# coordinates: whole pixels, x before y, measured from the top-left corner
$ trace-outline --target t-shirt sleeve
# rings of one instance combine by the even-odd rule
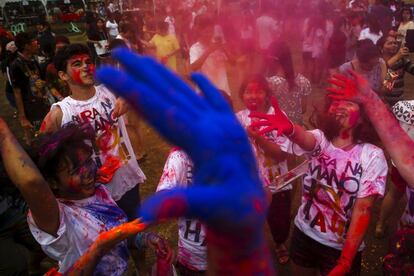
[[[358,198],[362,198],[367,197],[373,195],[378,195],[383,196],[385,192],[385,187],[387,178],[388,170],[388,166],[384,154],[382,150],[378,148],[372,148],[372,145],[365,145],[363,151],[362,155],[363,173],[360,182],[361,187],[360,188],[357,195]]]
[[[65,219],[66,215],[63,207],[58,201],[59,207],[59,212],[60,222],[56,237],[38,228],[30,212],[29,213],[27,219],[30,230],[33,236],[47,254],[54,257],[59,257],[59,259],[63,259],[63,257],[67,252],[68,246],[70,242],[68,238],[67,231],[67,227],[65,223]]]
[[[320,156],[321,152],[325,150],[329,143],[325,136],[321,130],[315,129],[317,130],[306,131],[309,133],[313,135],[316,140],[315,147],[312,151],[306,151],[299,146],[300,145],[295,144],[288,139],[287,137],[283,136],[278,137],[276,142],[280,146],[281,150],[294,155],[299,156],[305,155],[309,157],[315,157]]]
[[[185,180],[185,175],[187,171],[186,164],[185,160],[180,155],[179,151],[175,151],[170,153],[165,164],[157,189],[157,192],[163,190],[167,190],[171,189],[176,188],[185,184],[186,178]]]

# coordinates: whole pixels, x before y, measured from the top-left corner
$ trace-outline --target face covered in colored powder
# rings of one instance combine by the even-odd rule
[[[266,92],[260,84],[255,82],[252,82],[247,85],[243,94],[242,99],[246,108],[250,110],[251,111],[255,111],[266,112],[266,106],[267,96]]]
[[[81,149],[78,149],[76,154],[79,160],[78,160],[76,165],[67,157],[61,161],[58,167],[57,177],[58,183],[59,196],[66,199],[72,199],[74,200],[86,198],[94,195],[95,191],[95,182],[97,167],[92,157],[92,153]]]
[[[342,101],[333,101],[330,106],[328,111],[329,115],[334,117],[336,121],[340,124],[342,130],[351,129],[355,128],[360,122],[360,110],[359,105],[353,102],[341,100]]]
[[[95,71],[95,65],[93,64],[90,56],[86,54],[78,54],[80,55],[75,55],[68,60],[67,69],[66,73],[68,76],[68,82],[76,85],[85,86],[89,86],[94,85],[95,81],[94,77]]]

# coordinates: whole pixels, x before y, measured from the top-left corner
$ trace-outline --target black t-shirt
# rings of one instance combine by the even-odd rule
[[[13,87],[21,89],[22,98],[27,119],[32,122],[42,121],[50,109],[50,105],[47,99],[47,89],[45,84],[42,89],[35,86],[36,80],[42,79],[41,72],[39,65],[34,59],[28,60],[19,55],[11,64],[10,75]]]

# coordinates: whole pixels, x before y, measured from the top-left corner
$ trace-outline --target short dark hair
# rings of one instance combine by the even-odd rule
[[[258,83],[263,89],[266,93],[266,95],[270,103],[271,91],[268,82],[264,76],[260,74],[254,74],[245,78],[240,88],[239,93],[239,98],[243,100],[243,96],[247,87],[250,83]]]
[[[373,41],[369,39],[365,39],[364,40],[360,40],[357,44],[356,55],[359,61],[363,63],[366,63],[373,58],[379,58],[380,56],[380,52],[378,48],[373,42]]]
[[[159,21],[157,24],[157,28],[161,31],[167,31],[169,27],[169,24],[167,22],[163,21]]]
[[[25,46],[32,43],[32,42],[35,38],[32,34],[25,32],[21,32],[17,34],[15,38],[15,44],[19,52],[21,52],[24,50]]]
[[[84,54],[91,56],[89,49],[86,45],[78,43],[74,43],[76,44],[70,44],[60,49],[56,54],[54,60],[54,64],[57,71],[61,71],[66,72],[67,64],[69,59],[75,55]]]
[[[93,153],[92,144],[95,139],[95,134],[91,125],[86,124],[82,125],[78,125],[74,123],[69,123],[65,125],[58,131],[52,134],[48,134],[40,137],[35,141],[33,148],[33,158],[41,173],[48,179],[56,177],[58,167],[66,157],[75,167],[78,166],[77,149],[80,149],[90,153]]]

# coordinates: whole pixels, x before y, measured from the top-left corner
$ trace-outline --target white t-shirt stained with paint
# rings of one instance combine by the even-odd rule
[[[256,159],[260,176],[264,186],[268,186],[274,181],[277,176],[282,175],[288,172],[287,160],[277,163],[273,160],[265,156],[264,152],[260,147],[256,146],[254,142],[249,138],[249,140],[252,146]],[[243,128],[246,129],[251,125],[252,121],[250,117],[249,118],[250,112],[247,108],[236,113],[236,115]],[[265,135],[268,140],[273,143],[278,144],[281,138],[277,136],[277,131],[273,131]],[[292,189],[292,185],[289,185],[280,190],[283,191]],[[274,108],[270,107],[267,114],[274,114]],[[285,141],[282,137],[283,141]]]
[[[49,234],[38,228],[32,217],[30,211],[28,215],[28,223],[32,234],[47,255],[53,259],[59,261],[59,272],[66,273],[77,260],[82,256],[101,233],[128,221],[125,214],[116,204],[105,187],[99,185],[96,189],[95,194],[91,197],[80,200],[72,200],[58,199],[60,222],[56,237]],[[94,275],[121,275],[127,270],[129,254],[125,240],[114,247],[109,253],[102,257],[95,269]]]
[[[206,59],[204,63],[199,70],[202,73],[219,89],[223,90],[230,95],[231,93],[228,81],[226,65],[227,57],[224,52],[220,50],[216,50],[209,55]],[[190,64],[195,63],[204,54],[207,49],[206,46],[199,42],[197,42],[191,46],[189,51],[190,59]]]
[[[52,109],[59,105],[63,114],[61,125],[73,122],[79,124],[87,123],[91,124],[95,131],[96,135],[96,139],[93,147],[94,153],[94,159],[99,168],[103,164],[108,156],[114,156],[119,158],[123,165],[117,170],[110,183],[106,184],[106,188],[110,191],[112,198],[116,201],[120,199],[125,193],[140,183],[144,182],[146,178],[138,164],[128,135],[123,117],[115,118],[112,116],[116,101],[115,96],[103,85],[95,86],[96,93],[93,97],[85,101],[74,100],[69,96],[59,102],[52,105]]]
[[[375,195],[384,196],[388,169],[387,162],[381,149],[371,144],[365,143],[356,144],[352,149],[346,151],[333,145],[319,129],[310,131],[314,136],[317,142],[315,148],[312,152],[306,152],[296,145],[291,143],[288,139],[281,146],[282,150],[299,155],[305,154],[310,160],[308,172],[304,176],[302,202],[295,219],[295,225],[306,235],[320,243],[338,250],[342,249],[351,220],[352,213],[355,202],[358,198],[363,198]],[[363,243],[358,250],[365,248]]]
[[[180,218],[178,221],[179,230],[178,251],[178,261],[190,269],[198,271],[203,271],[207,270],[207,258],[206,235],[205,227],[197,220],[192,219]],[[180,187],[183,188],[190,186],[193,179],[193,164],[188,155],[181,150],[176,149],[170,153],[167,160],[159,183],[157,188],[157,192]]]

